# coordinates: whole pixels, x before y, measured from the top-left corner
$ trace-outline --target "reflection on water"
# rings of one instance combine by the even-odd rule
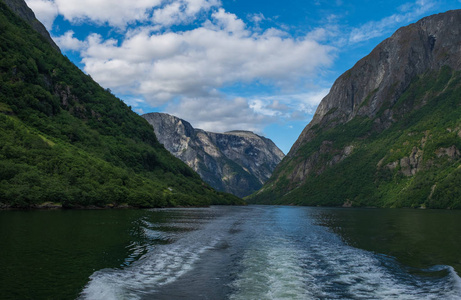
[[[187,209],[81,211],[58,211],[0,212],[0,267],[0,299],[76,299],[212,299],[461,299],[461,280],[458,275],[461,264],[461,237],[457,234],[461,228],[461,212],[441,211],[362,209],[338,209],[294,207],[251,206],[247,207],[219,207]]]

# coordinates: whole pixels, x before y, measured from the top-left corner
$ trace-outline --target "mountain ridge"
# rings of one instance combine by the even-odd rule
[[[22,19],[27,23],[36,31],[44,37],[50,44],[54,49],[60,52],[60,49],[51,37],[49,33],[45,27],[41,22],[36,19],[35,14],[27,5],[24,1],[20,0],[1,0],[15,13]]]
[[[433,70],[438,69],[446,63],[456,70],[461,70],[461,55],[455,44],[450,47],[437,47],[442,42],[447,43],[450,38],[459,39],[461,32],[457,23],[460,19],[461,10],[452,10],[447,12],[426,17],[412,24],[398,29],[390,38],[386,39],[373,49],[370,54],[359,60],[352,68],[341,75],[334,83],[329,94],[321,101],[311,122],[307,125],[287,156],[293,154],[304,139],[309,140],[309,129],[318,124],[325,123],[339,116],[343,122],[350,120],[357,115],[366,115],[371,118],[378,112],[380,107],[372,104],[384,104],[383,98],[390,96],[394,103],[408,86],[414,77],[430,69]],[[377,80],[368,82],[357,96],[357,89],[354,84],[346,85],[352,82],[351,78],[365,77],[364,74]],[[408,50],[415,51],[414,44],[418,42],[425,44],[423,51],[416,56]],[[441,28],[433,23],[440,23],[442,19],[449,19],[449,24]],[[379,64],[377,57],[390,61],[386,64]],[[400,87],[390,91],[396,81],[400,81]],[[365,100],[371,101],[370,110],[366,109],[368,105],[362,105]],[[402,58],[406,60],[416,60],[410,64],[401,62]],[[402,45],[397,49],[389,49],[396,44]],[[443,55],[447,59],[433,59]],[[418,34],[409,34],[409,31],[414,31]],[[388,78],[390,72],[395,78]],[[384,89],[380,89],[380,85],[384,85]],[[394,80],[390,85],[388,80]],[[360,101],[353,101],[358,97]],[[385,118],[392,118],[388,114]],[[385,122],[384,127],[390,125]],[[336,100],[339,98],[339,107]],[[442,35],[437,33],[444,31]]]
[[[424,18],[415,23],[399,29],[392,36],[381,43],[336,80],[329,93],[320,103],[312,120],[305,128],[285,158],[279,165],[266,185],[248,200],[260,203],[299,204],[305,205],[418,207],[417,206],[440,208],[461,206],[458,200],[448,195],[448,201],[441,200],[449,191],[441,186],[455,186],[460,177],[458,152],[460,148],[459,121],[459,81],[461,66],[461,54],[459,50],[461,38],[461,10],[454,10]],[[430,188],[421,188],[423,182]],[[456,193],[461,193],[457,188],[453,188]]]
[[[271,140],[246,130],[234,130],[223,133],[210,132],[200,129],[196,129],[187,121],[165,113],[152,113],[142,115],[154,128],[155,133],[159,140],[171,153],[185,162],[201,176],[205,181],[218,190],[228,192],[241,197],[246,196],[259,189],[270,176],[276,165],[280,162],[284,155]]]

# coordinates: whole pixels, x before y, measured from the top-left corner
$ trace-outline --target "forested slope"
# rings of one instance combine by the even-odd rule
[[[129,107],[82,72],[48,42],[0,1],[0,207],[32,207],[47,201],[62,203],[63,207],[101,206],[126,204],[139,207],[149,207],[187,205],[231,204],[242,202],[237,197],[217,192],[204,183],[194,171],[170,154],[157,140],[150,125]]]

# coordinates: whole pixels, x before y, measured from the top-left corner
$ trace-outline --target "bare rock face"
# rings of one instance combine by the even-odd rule
[[[400,28],[390,37],[377,46],[369,55],[357,62],[355,66],[340,76],[333,85],[328,95],[321,101],[311,122],[303,131],[287,156],[293,156],[302,144],[310,141],[315,135],[311,128],[316,125],[326,129],[348,122],[357,116],[366,116],[373,119],[385,105],[392,106],[404,92],[415,77],[431,70],[437,70],[446,65],[455,70],[461,70],[461,54],[459,41],[461,37],[461,10],[456,10],[424,18],[416,23]],[[389,110],[385,110],[383,114],[374,121],[376,129],[383,130],[389,127],[395,120],[396,116]],[[406,109],[412,110],[413,106]]]
[[[208,183],[217,190],[228,192],[240,197],[246,196],[258,190],[270,177],[274,169],[284,156],[283,152],[270,140],[248,131],[234,131],[223,133],[215,133],[193,128],[188,122],[173,116],[162,113],[150,113],[143,116],[154,128],[155,133],[160,142],[174,155],[186,163],[200,175],[204,181]]]
[[[34,13],[27,5],[24,0],[1,0],[15,13],[22,19],[27,23],[36,31],[42,35],[51,45],[55,49],[60,52],[60,49],[52,39],[49,33],[41,22],[37,20]]]
[[[455,70],[461,70],[461,54],[459,40],[461,40],[461,10],[456,10],[424,18],[416,23],[398,29],[392,36],[381,43],[367,56],[357,62],[355,66],[343,74],[336,80],[329,93],[320,103],[312,120],[305,128],[287,156],[292,157],[296,155],[300,147],[312,140],[316,136],[313,127],[325,130],[348,122],[357,117],[366,117],[374,120],[374,129],[379,132],[389,127],[402,115],[416,108],[408,105],[403,108],[399,116],[395,116],[392,110],[384,108],[392,107],[408,87],[413,79],[417,76],[432,70],[438,70],[443,66],[449,66]],[[376,117],[381,110],[380,116]]]

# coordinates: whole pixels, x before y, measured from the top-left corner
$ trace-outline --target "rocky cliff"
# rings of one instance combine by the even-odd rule
[[[461,38],[461,10],[456,10],[445,13],[427,17],[414,24],[401,28],[375,48],[369,55],[361,60],[352,68],[339,77],[332,87],[330,92],[321,102],[310,124],[306,127],[288,155],[296,153],[300,145],[312,139],[313,135],[312,127],[317,125],[324,129],[333,127],[338,124],[346,123],[357,116],[365,116],[375,120],[377,129],[383,129],[389,127],[393,122],[393,111],[389,109],[378,115],[381,108],[386,109],[391,108],[409,86],[414,78],[425,73],[430,70],[437,70],[446,65],[456,70],[461,70],[461,54],[459,42]]]
[[[171,115],[160,113],[150,113],[142,116],[154,127],[155,133],[160,142],[174,155],[186,163],[200,175],[202,179],[218,190],[231,193],[240,197],[246,196],[259,189],[262,185],[271,175],[274,169],[284,156],[280,149],[270,140],[248,131],[234,131],[223,133],[215,133],[193,128],[190,123]]]
[[[398,30],[353,67],[338,78],[332,87],[330,92],[321,102],[312,120],[306,127],[282,163],[278,166],[271,179],[258,194],[253,197],[254,202],[290,203],[313,205],[347,205],[456,207],[461,206],[460,200],[452,195],[460,192],[457,188],[447,193],[447,187],[461,183],[459,159],[461,121],[460,98],[461,42],[461,9],[428,17]]]

